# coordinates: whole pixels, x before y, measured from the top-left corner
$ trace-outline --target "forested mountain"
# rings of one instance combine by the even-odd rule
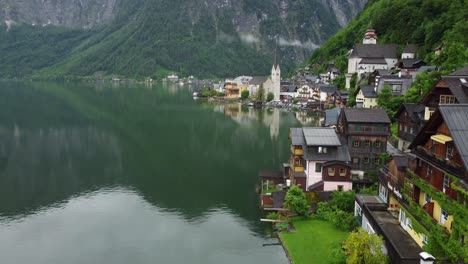
[[[4,23],[0,30],[0,77],[14,77],[37,76],[41,77],[109,75],[116,74],[128,77],[141,77],[163,75],[171,71],[205,77],[221,77],[242,74],[265,74],[270,70],[274,47],[279,46],[282,65],[287,69],[306,59],[312,51],[345,25],[365,6],[366,0],[295,0],[202,0],[83,0],[79,1],[63,0],[52,1],[34,0],[0,0],[0,18]]]
[[[347,52],[357,43],[361,43],[364,32],[369,28],[375,29],[378,36],[378,44],[400,44],[400,52],[407,43],[419,45],[419,57],[423,59],[428,63],[438,66],[445,71],[451,71],[468,63],[468,0],[463,0],[370,0],[364,10],[352,21],[312,54],[307,63],[318,71],[324,71],[329,61],[334,60],[337,67],[346,73],[347,65]],[[437,48],[442,48],[441,56],[435,56],[433,50]]]

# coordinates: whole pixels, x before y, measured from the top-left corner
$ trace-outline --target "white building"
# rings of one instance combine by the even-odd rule
[[[266,94],[270,93],[270,92],[274,94],[274,99],[272,100],[280,100],[281,77],[281,72],[278,60],[278,57],[277,50],[275,50],[275,56],[274,61],[271,72],[271,76],[269,77],[265,83],[265,88]]]
[[[350,89],[350,79],[353,73],[358,73],[358,78],[365,73],[370,73],[377,69],[389,69],[395,66],[398,62],[397,49],[397,45],[391,44],[377,44],[377,36],[374,29],[368,29],[364,36],[362,44],[358,44],[350,51],[348,61],[348,72],[346,76],[346,88]]]

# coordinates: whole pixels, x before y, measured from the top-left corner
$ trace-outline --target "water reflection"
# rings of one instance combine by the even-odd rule
[[[119,187],[114,189],[104,189],[82,196],[71,199],[59,208],[49,208],[30,217],[19,220],[1,221],[0,226],[0,248],[2,248],[2,263],[72,263],[187,263],[256,263],[288,263],[279,246],[262,248],[260,245],[266,240],[251,233],[245,221],[228,211],[221,209],[214,210],[195,221],[187,221],[178,214],[163,210],[148,203],[134,190]],[[12,224],[16,228],[9,228]]]

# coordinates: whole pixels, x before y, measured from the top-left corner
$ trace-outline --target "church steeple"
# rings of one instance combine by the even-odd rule
[[[278,50],[276,46],[275,50],[274,59],[273,68],[276,69],[277,69],[279,65],[278,58]]]

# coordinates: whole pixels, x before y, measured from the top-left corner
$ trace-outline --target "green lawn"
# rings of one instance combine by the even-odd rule
[[[341,231],[337,229],[330,223],[320,220],[298,220],[292,220],[297,232],[293,233],[281,232],[280,235],[292,259],[294,264],[311,263],[327,263],[327,258],[328,260],[332,249],[341,248],[341,242],[345,240],[349,234],[348,232]]]

